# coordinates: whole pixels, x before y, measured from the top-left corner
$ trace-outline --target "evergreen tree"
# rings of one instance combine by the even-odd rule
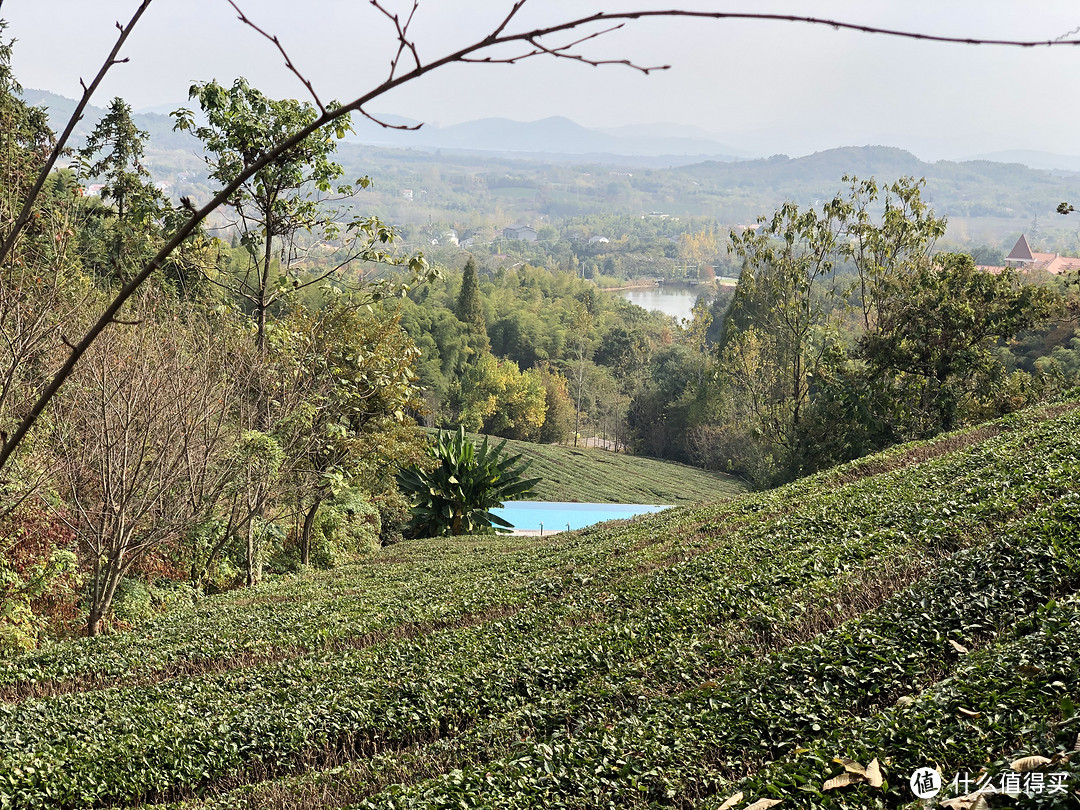
[[[98,124],[79,153],[81,176],[87,179],[101,177],[105,182],[100,194],[103,201],[112,202],[112,207],[96,209],[110,215],[111,221],[98,233],[105,246],[104,264],[117,281],[124,283],[132,271],[140,267],[156,250],[161,230],[160,223],[167,206],[163,196],[154,186],[149,172],[142,163],[147,133],[137,128],[131,119],[131,106],[118,97],[112,101],[106,115]]]
[[[6,241],[12,231],[24,201],[54,144],[54,135],[49,127],[46,110],[26,104],[21,97],[22,89],[11,70],[12,41],[0,40],[0,241]],[[20,242],[5,257],[5,268],[31,265],[36,257],[47,261],[51,235],[42,233],[48,216],[31,215]],[[39,212],[47,206],[47,201],[40,201],[36,207]],[[0,19],[0,38],[8,24]],[[19,253],[18,259],[12,256],[11,252]]]
[[[475,261],[471,256],[464,267],[462,285],[456,304],[456,314],[461,321],[469,325],[472,331],[486,334],[487,325],[480,295],[478,277]]]

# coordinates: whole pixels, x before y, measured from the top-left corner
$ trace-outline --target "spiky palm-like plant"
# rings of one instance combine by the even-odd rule
[[[434,443],[429,447],[429,453],[438,463],[434,469],[426,470],[414,467],[401,470],[397,477],[400,489],[411,501],[412,518],[406,531],[415,536],[446,536],[507,530],[512,525],[488,510],[502,506],[503,501],[528,495],[540,479],[526,479],[522,477],[531,462],[523,461],[521,455],[503,456],[505,441],[490,449],[486,436],[478,449],[466,436],[463,427],[455,432],[439,432]]]

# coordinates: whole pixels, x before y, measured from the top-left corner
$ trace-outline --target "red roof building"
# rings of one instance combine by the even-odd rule
[[[1080,270],[1080,258],[1063,256],[1057,253],[1049,253],[1035,252],[1031,250],[1025,235],[1022,234],[1005,260],[1006,266],[1027,271],[1044,271],[1051,274],[1058,275],[1074,271]],[[989,266],[980,266],[980,269],[993,273],[1000,272],[1005,268]]]

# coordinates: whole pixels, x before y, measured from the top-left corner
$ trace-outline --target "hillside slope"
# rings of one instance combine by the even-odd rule
[[[766,492],[543,539],[470,538],[402,543],[359,565],[211,599],[140,632],[68,643],[0,664],[0,807],[130,806],[162,801],[186,808],[680,807],[747,808],[762,798],[783,800],[781,807],[859,808],[915,806],[908,776],[930,764],[963,788],[983,767],[997,779],[1024,779],[1020,806],[1075,807],[1080,786],[1080,755],[1072,756],[1080,724],[1080,410],[1072,401],[892,451]],[[1008,771],[1011,760],[1038,754],[1028,774]]]
[[[611,503],[643,503],[669,505],[679,505],[719,500],[740,494],[747,489],[742,482],[731,476],[663,460],[615,453],[601,449],[555,445],[546,445],[508,440],[506,446],[507,453],[521,454],[532,463],[525,475],[542,479],[535,489],[533,500]]]

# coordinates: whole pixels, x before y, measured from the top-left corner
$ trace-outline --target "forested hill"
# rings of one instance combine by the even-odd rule
[[[133,113],[132,118],[135,125],[149,135],[148,146],[155,151],[183,150],[194,152],[201,151],[201,145],[191,132],[173,131],[174,120],[168,115],[156,113]],[[44,108],[48,111],[50,126],[57,132],[62,132],[76,105],[76,101],[48,91],[26,88],[22,94],[23,100],[30,105]],[[78,147],[82,145],[86,137],[106,114],[106,110],[99,106],[89,105],[74,131],[72,145]],[[99,102],[107,105],[107,100],[99,98]]]
[[[1023,807],[1076,808],[1080,789],[1080,667],[1080,411],[1069,400],[870,457],[768,492],[541,539],[471,537],[408,541],[384,549],[363,562],[207,599],[131,632],[53,645],[0,663],[0,805],[16,808],[130,807],[171,801],[170,809],[377,808],[695,807],[716,810],[782,806],[826,810],[912,807],[910,775],[928,764],[941,770],[949,797],[954,776],[1015,781],[1033,792]]]
[[[1062,249],[1074,232],[1054,214],[1059,202],[1080,200],[1080,174],[1032,169],[1018,163],[1001,163],[985,160],[924,162],[908,151],[884,146],[847,146],[796,158],[780,155],[755,160],[686,162],[695,158],[672,156],[669,164],[657,166],[660,156],[554,154],[560,147],[602,149],[603,137],[572,141],[564,130],[590,132],[568,122],[533,122],[527,125],[489,119],[460,126],[462,142],[475,146],[456,150],[452,139],[441,150],[393,148],[351,142],[340,145],[339,157],[349,176],[371,175],[375,185],[363,200],[390,221],[400,225],[433,221],[460,222],[464,212],[472,219],[499,210],[499,229],[514,220],[534,223],[601,214],[644,214],[656,212],[683,217],[705,217],[726,225],[750,223],[789,200],[804,205],[834,197],[844,174],[889,181],[905,175],[927,180],[923,198],[954,223],[953,240],[998,243],[1041,229],[1047,239],[1043,249]],[[211,187],[191,176],[202,174],[198,143],[189,133],[173,131],[173,120],[164,114],[135,114],[132,121],[150,135],[147,145],[148,165],[157,180],[173,182],[183,173],[184,193],[207,197]],[[26,89],[25,101],[48,108],[53,127],[62,127],[76,102],[50,92]],[[474,145],[497,142],[509,123],[521,144],[543,143],[550,153],[486,151]],[[92,106],[76,130],[76,147],[105,112]],[[557,125],[565,137],[555,137],[550,128]]]
[[[346,144],[338,151],[349,172],[370,171],[376,184],[371,194],[392,221],[405,224],[439,220],[458,222],[464,212],[501,211],[500,227],[514,220],[538,223],[588,216],[665,214],[670,216],[707,218],[725,225],[749,224],[790,200],[803,206],[830,199],[843,189],[842,177],[849,175],[889,182],[904,176],[927,179],[922,197],[953,224],[948,236],[958,243],[1011,244],[1020,232],[1043,234],[1042,249],[1065,249],[1075,241],[1075,228],[1054,213],[1059,202],[1080,200],[1080,174],[1030,169],[1024,165],[980,161],[928,163],[903,150],[889,147],[843,147],[796,158],[783,156],[736,162],[709,161],[664,168],[637,167],[628,157],[621,167],[591,163],[552,163],[480,153],[418,152]]]
[[[685,183],[700,183],[701,195],[717,194],[763,201],[770,195],[776,200],[792,200],[803,204],[832,198],[838,190],[838,179],[845,175],[881,179],[908,176],[927,179],[923,198],[933,206],[937,214],[952,217],[1050,217],[1058,202],[1080,198],[1080,174],[1032,169],[1017,163],[999,163],[985,160],[960,162],[944,161],[929,163],[902,149],[878,146],[836,148],[796,158],[780,155],[765,159],[730,163],[712,161],[668,170],[669,176]],[[759,206],[760,211],[771,211],[773,206]]]

